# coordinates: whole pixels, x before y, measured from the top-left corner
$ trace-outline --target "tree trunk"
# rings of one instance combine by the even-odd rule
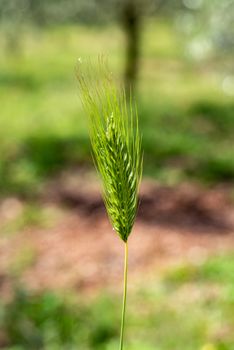
[[[139,51],[140,41],[140,26],[141,18],[140,11],[137,5],[137,0],[125,0],[124,2],[122,16],[122,21],[126,35],[126,57],[124,79],[127,97],[131,96],[130,95],[130,91],[133,95],[136,87],[136,83],[138,72]]]

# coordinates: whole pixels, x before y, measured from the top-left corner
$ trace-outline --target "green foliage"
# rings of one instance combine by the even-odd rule
[[[0,33],[1,56],[0,61],[0,85],[1,107],[0,130],[0,190],[2,195],[15,194],[33,198],[40,190],[41,186],[47,178],[68,167],[90,166],[91,162],[86,122],[86,118],[77,98],[77,88],[74,75],[75,59],[80,56],[94,57],[108,47],[108,56],[116,76],[122,72],[122,59],[125,48],[121,32],[114,27],[102,28],[93,28],[68,26],[52,28],[35,32],[30,28],[22,34],[22,55],[9,55],[4,51],[2,34]],[[173,28],[172,23],[158,19],[157,22],[146,22],[144,26],[141,69],[138,85],[139,124],[143,135],[144,163],[144,174],[156,178],[162,182],[173,183],[192,180],[215,184],[220,181],[233,181],[234,159],[232,154],[234,125],[232,96],[225,93],[222,86],[224,77],[223,68],[232,61],[232,57],[214,58],[196,63],[186,58],[184,37],[179,35]]]
[[[232,102],[226,104],[214,102],[205,101],[201,101],[191,106],[190,112],[193,117],[208,124],[206,124],[208,129],[209,128],[211,133],[218,135],[223,133],[224,134],[229,134],[232,130],[234,123],[233,119],[234,103]]]
[[[29,350],[48,349],[52,350],[56,349],[102,349],[107,342],[116,337],[117,331],[115,326],[116,322],[113,312],[113,302],[108,298],[103,297],[98,300],[89,307],[79,303],[75,303],[70,300],[66,300],[58,295],[49,292],[45,292],[41,294],[33,294],[18,288],[15,292],[14,299],[3,307],[0,314],[0,323],[2,332],[5,334],[5,342],[8,350],[13,346],[17,346],[21,349]],[[2,342],[0,334],[0,348]]]
[[[99,61],[99,67],[101,75],[97,76],[97,73],[94,68],[83,72],[81,68],[78,72],[78,78],[80,83],[82,95],[82,100],[86,111],[90,119],[90,136],[95,163],[102,179],[105,205],[114,229],[118,234],[122,240],[126,242],[134,224],[138,204],[137,197],[142,171],[141,139],[139,133],[137,111],[135,106],[130,100],[130,105],[127,104],[127,99],[124,91],[117,89],[110,72],[105,69],[106,62]]]
[[[69,306],[64,305],[63,301],[52,294],[46,293],[40,296],[32,296],[19,289],[16,293],[15,298],[7,307],[7,311],[4,315],[2,325],[9,339],[11,339],[11,345],[19,345],[26,349],[42,349],[45,343],[53,345],[53,343],[60,345],[64,344],[66,346],[74,342],[74,338],[77,331],[73,326],[79,322],[79,316],[77,317],[71,310]]]
[[[46,136],[44,133],[37,136],[28,137],[23,144],[19,145],[15,154],[12,155],[9,149],[5,155],[6,159],[2,159],[2,163],[0,165],[0,186],[2,189],[2,194],[16,193],[28,199],[35,198],[35,195],[38,194],[41,188],[40,184],[49,177],[53,176],[59,172],[65,167],[69,167],[77,164],[82,165],[82,163],[88,164],[90,162],[89,158],[89,144],[87,136],[82,136],[59,137],[52,134]],[[10,161],[11,158],[14,162]]]
[[[157,272],[152,271],[150,276],[144,277],[141,286],[131,288],[128,309],[128,331],[126,335],[126,348],[132,350],[182,350],[234,350],[234,338],[233,332],[234,322],[234,281],[233,268],[234,258],[233,254],[222,255],[211,257],[200,264],[194,264],[190,263],[171,268],[163,274],[159,280]],[[108,296],[100,295],[87,301],[87,296],[78,295],[76,303],[68,297],[65,299],[58,295],[51,292],[45,292],[41,294],[30,293],[18,289],[10,302],[4,303],[1,299],[0,314],[0,347],[6,350],[32,350],[36,349],[55,350],[65,349],[72,350],[115,350],[118,346],[118,329],[119,319],[117,318],[119,307],[115,293]]]
[[[167,273],[165,277],[165,281],[173,286],[178,285],[195,282],[200,283],[216,283],[223,282],[226,286],[230,287],[234,285],[234,273],[232,267],[233,262],[234,258],[233,254],[226,255],[222,254],[210,258],[206,260],[198,266],[192,264],[185,264],[178,266]]]

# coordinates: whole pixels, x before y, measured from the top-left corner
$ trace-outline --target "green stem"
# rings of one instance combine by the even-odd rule
[[[120,341],[119,350],[122,350],[123,348],[124,329],[125,323],[126,304],[127,290],[127,284],[128,266],[128,244],[129,243],[125,242],[125,252],[124,271],[124,279],[123,296],[122,315],[121,326]]]

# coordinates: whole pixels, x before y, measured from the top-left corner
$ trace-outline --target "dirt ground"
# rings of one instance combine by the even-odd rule
[[[61,177],[59,181],[49,184],[41,199],[41,205],[54,208],[60,213],[52,227],[44,228],[31,227],[9,237],[4,235],[0,236],[0,290],[2,294],[8,293],[15,279],[23,285],[33,289],[39,290],[47,288],[56,289],[70,289],[85,292],[100,288],[115,288],[121,284],[122,280],[123,258],[123,244],[111,227],[107,218],[101,197],[99,184],[90,177],[75,182],[71,179]],[[226,186],[220,186],[213,189],[204,189],[199,186],[185,184],[175,187],[160,186],[154,182],[145,180],[142,184],[138,217],[129,241],[129,267],[132,284],[140,276],[154,273],[159,273],[172,265],[186,261],[196,264],[201,263],[208,255],[234,249],[234,206],[231,199],[230,189]],[[3,201],[0,207],[0,219],[5,205]]]

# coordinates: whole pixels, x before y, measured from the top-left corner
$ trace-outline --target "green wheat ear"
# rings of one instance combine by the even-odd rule
[[[114,229],[120,237],[125,243],[124,287],[122,317],[120,341],[120,350],[123,348],[123,335],[124,331],[127,285],[128,238],[130,234],[135,220],[138,204],[138,191],[142,173],[142,162],[141,139],[138,126],[138,118],[136,106],[133,101],[127,102],[126,94],[123,88],[118,88],[104,60],[101,57],[97,65],[93,65],[89,62],[85,64],[80,62],[78,68],[78,78],[81,89],[81,96],[84,107],[89,118],[90,136],[94,160],[97,170],[101,176],[103,189],[103,196],[107,212]]]
[[[141,178],[142,170],[141,138],[139,134],[138,123],[138,119],[136,105],[130,101],[130,106],[126,100],[126,96],[124,90],[116,86],[111,74],[106,66],[106,62],[100,59],[96,70],[91,64],[82,69],[82,62],[79,66],[78,77],[80,84],[82,96],[82,101],[90,120],[90,137],[92,146],[93,156],[97,169],[101,176],[103,187],[103,196],[106,208],[111,222],[114,229],[123,241],[126,242],[131,232],[136,215],[138,204],[138,190]]]

